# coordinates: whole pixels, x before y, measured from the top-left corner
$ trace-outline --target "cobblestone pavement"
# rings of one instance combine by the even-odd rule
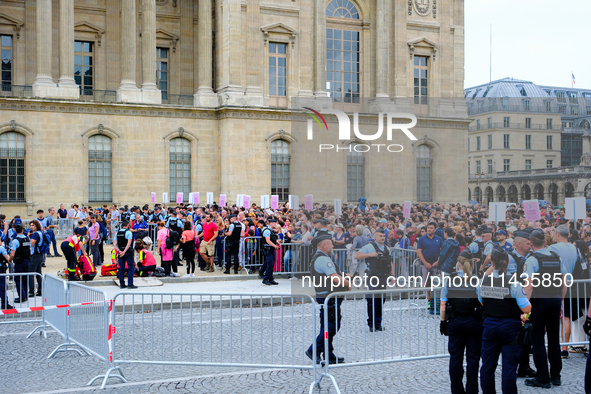
[[[111,379],[106,390],[100,390],[97,383],[92,387],[85,386],[91,378],[104,372],[104,363],[92,356],[80,356],[75,353],[61,353],[51,360],[46,356],[63,341],[57,333],[49,331],[47,340],[38,334],[27,340],[26,335],[35,325],[0,325],[1,356],[7,372],[0,380],[1,393],[217,393],[307,393],[313,379],[311,370],[272,368],[237,368],[202,366],[146,365],[130,364],[121,366],[129,382],[123,384]],[[343,393],[449,393],[449,379],[447,375],[447,358],[377,365],[331,369]],[[549,393],[583,393],[585,360],[582,354],[571,354],[570,359],[564,360],[562,386],[553,388]],[[325,378],[316,393],[334,393],[329,380]],[[519,378],[518,385],[520,393],[531,393],[545,391],[528,388]],[[497,392],[501,393],[500,384],[500,367],[497,371]],[[200,340],[208,344],[208,338]]]

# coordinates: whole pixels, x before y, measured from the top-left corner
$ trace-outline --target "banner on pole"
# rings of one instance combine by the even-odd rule
[[[168,194],[167,192],[163,192],[163,204],[168,204],[169,202]]]
[[[340,199],[334,199],[335,214],[338,216],[341,216],[342,214],[342,203]]]
[[[299,209],[299,196],[295,195],[289,195],[289,199],[288,199],[290,207],[293,210]]]
[[[207,204],[212,205],[213,203],[213,192],[207,192]]]
[[[248,195],[243,195],[243,207],[248,209],[250,206],[250,196]]]
[[[489,220],[497,223],[501,222],[505,222],[506,218],[506,210],[507,204],[504,202],[494,202],[488,204],[489,208]]]
[[[276,210],[278,209],[279,203],[278,195],[272,195],[271,198],[271,209]]]
[[[538,200],[525,200],[527,201],[523,201],[523,206],[525,214],[525,218],[528,222],[531,221],[537,221],[541,219],[540,211],[539,206]]]
[[[156,194],[157,193],[153,192],[151,194],[151,200],[152,204],[155,204],[156,202]]]
[[[176,196],[176,203],[179,204],[183,202],[183,194],[182,192],[178,192]]]
[[[270,195],[265,195],[261,196],[261,208],[266,209],[270,207]]]
[[[308,210],[312,210],[313,208],[313,195],[305,195],[305,209]]]
[[[586,219],[586,201],[585,197],[576,197],[572,198],[565,198],[565,219],[575,220]]]
[[[404,202],[403,215],[405,219],[406,219],[410,218],[411,210],[411,205],[412,205],[410,201],[406,201]]]
[[[225,207],[226,205],[226,195],[224,194],[220,194],[219,203],[221,207]]]

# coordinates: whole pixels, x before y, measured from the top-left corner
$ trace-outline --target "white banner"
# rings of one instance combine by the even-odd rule
[[[586,201],[585,197],[576,197],[572,198],[565,198],[565,218],[571,220],[577,220],[586,218]]]
[[[261,196],[261,208],[266,209],[270,207],[270,195],[265,195]]]
[[[489,220],[497,223],[501,222],[505,222],[506,218],[506,211],[507,203],[503,202],[494,202],[488,204],[489,212]]]
[[[213,203],[214,196],[213,192],[207,192],[207,204],[212,205]]]
[[[335,214],[338,216],[342,215],[342,203],[340,199],[334,199]]]

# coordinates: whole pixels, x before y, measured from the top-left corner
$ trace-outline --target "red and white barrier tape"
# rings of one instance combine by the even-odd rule
[[[94,302],[89,302],[74,304],[70,304],[47,306],[43,306],[24,308],[20,308],[0,310],[0,315],[5,315],[25,313],[29,312],[44,311],[49,310],[66,308],[82,306],[88,305],[99,304],[103,304],[110,301],[96,301]]]
[[[112,338],[112,334],[116,333],[115,332],[115,327],[112,326],[112,318],[113,300],[108,300],[110,301],[109,312],[109,316],[108,337],[107,342],[108,340],[109,358],[110,364],[114,363],[113,362]]]

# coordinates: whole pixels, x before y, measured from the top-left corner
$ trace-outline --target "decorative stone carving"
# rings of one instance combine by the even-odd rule
[[[415,12],[420,15],[423,16],[430,14],[431,10],[431,0],[414,0],[414,4]]]
[[[183,127],[179,127],[178,129],[179,137],[183,137],[183,135],[185,131]]]
[[[98,133],[102,135],[104,132],[104,125],[102,124],[98,124]]]
[[[588,166],[591,165],[591,153],[588,152],[582,155],[580,165],[584,166]]]
[[[11,120],[10,123],[10,130],[12,131],[16,131],[17,125],[16,121],[15,120]]]

